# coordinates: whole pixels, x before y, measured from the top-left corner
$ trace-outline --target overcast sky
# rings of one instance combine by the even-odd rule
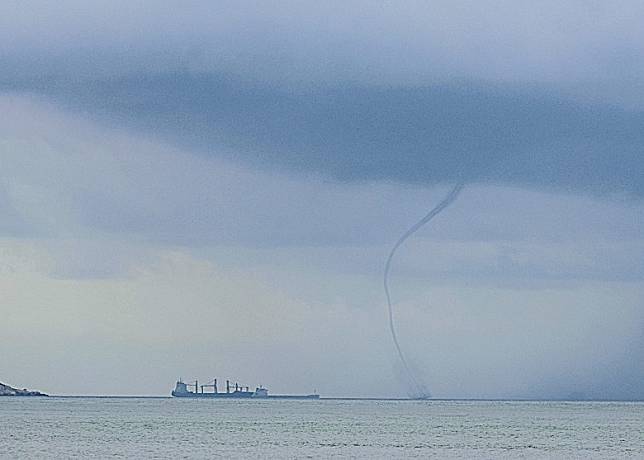
[[[457,201],[400,248],[390,280],[401,345],[436,397],[543,397],[644,398],[644,236],[641,231],[644,191],[644,9],[639,2],[541,2],[528,5],[515,2],[63,2],[9,2],[0,5],[0,162],[0,334],[12,352],[0,354],[0,381],[61,394],[168,394],[176,378],[237,378],[250,386],[261,383],[274,392],[319,392],[327,396],[405,396],[408,388],[388,331],[381,271],[392,242],[441,199],[454,182],[466,183]]]

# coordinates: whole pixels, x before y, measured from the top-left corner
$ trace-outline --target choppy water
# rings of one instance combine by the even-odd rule
[[[594,403],[439,401],[423,402],[401,401],[228,401],[110,398],[0,398],[0,456],[4,458],[134,457],[139,458],[322,458],[337,457],[370,458],[433,457],[444,458],[644,458],[644,403]]]

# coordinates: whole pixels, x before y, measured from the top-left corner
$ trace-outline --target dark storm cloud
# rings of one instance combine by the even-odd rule
[[[618,107],[580,102],[541,87],[471,84],[449,84],[418,87],[351,85],[324,86],[295,90],[289,87],[245,82],[238,78],[184,73],[93,81],[83,84],[43,81],[12,83],[11,88],[41,92],[74,107],[199,149],[207,155],[226,146],[233,157],[264,167],[274,167],[306,173],[321,173],[345,181],[384,180],[426,184],[456,181],[503,183],[600,193],[620,191],[641,196],[644,191],[644,178],[640,173],[644,168],[644,112],[629,111]]]
[[[644,118],[640,90],[644,85],[644,35],[640,26],[644,11],[637,1],[608,6],[592,2],[521,4],[514,2],[430,2],[382,3],[230,2],[136,3],[68,1],[61,8],[44,2],[9,2],[0,8],[0,90],[38,92],[70,107],[210,153],[226,146],[234,158],[265,167],[327,175],[343,181],[388,180],[410,183],[487,182],[600,193],[621,191],[641,196],[644,191],[642,150]]]

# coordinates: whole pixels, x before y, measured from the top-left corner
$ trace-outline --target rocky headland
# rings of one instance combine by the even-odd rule
[[[37,391],[33,391],[25,389],[17,389],[5,384],[0,383],[0,396],[48,396],[45,394]]]

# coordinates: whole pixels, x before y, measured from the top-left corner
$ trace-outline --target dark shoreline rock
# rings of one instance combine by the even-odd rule
[[[37,391],[33,391],[25,389],[17,389],[5,384],[0,383],[0,396],[48,396],[47,394],[41,393]]]

